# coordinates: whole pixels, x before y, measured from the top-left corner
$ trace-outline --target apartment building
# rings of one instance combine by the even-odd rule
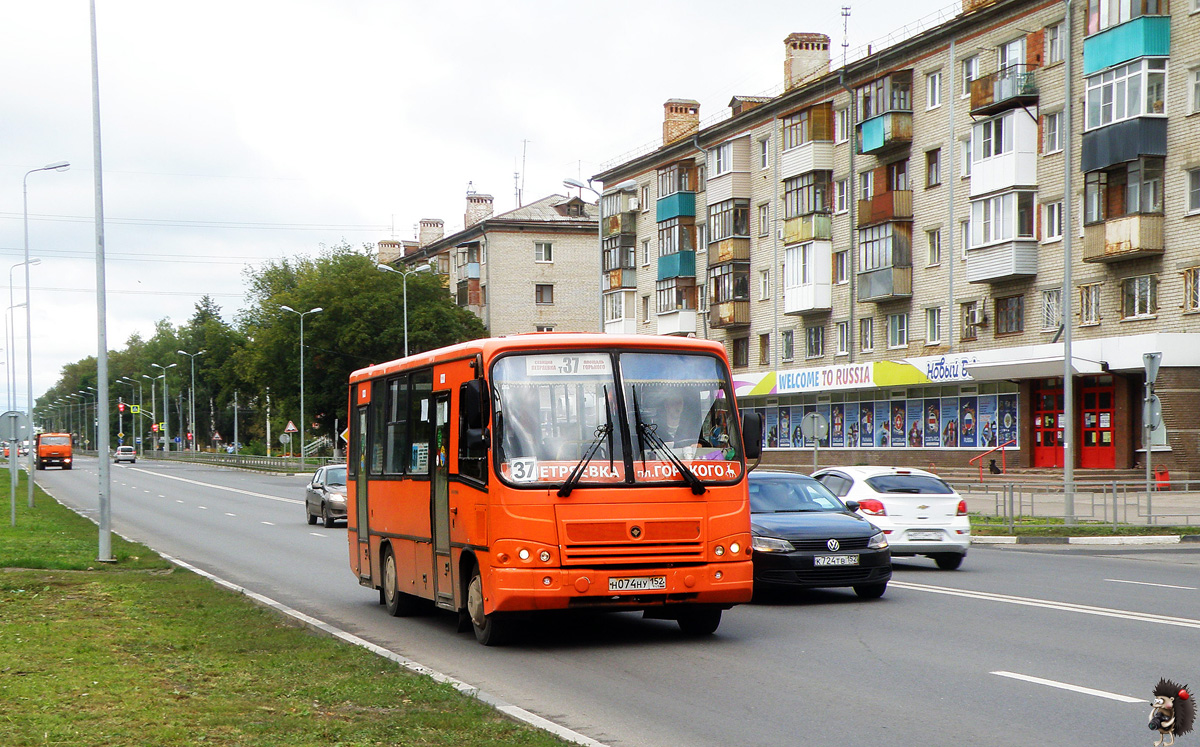
[[[1162,403],[1162,424],[1152,431],[1153,462],[1177,473],[1200,471],[1200,431],[1195,424],[1200,388],[1200,26],[1200,0],[1080,0],[1067,20],[1064,2],[964,0],[961,14],[831,71],[828,36],[794,33],[785,39],[784,92],[771,97],[733,97],[728,115],[701,126],[698,102],[673,98],[664,105],[663,144],[605,167],[595,179],[622,186],[601,196],[601,279],[606,332],[701,335],[727,344],[742,406],[764,411],[772,461],[805,464],[810,457],[799,427],[805,413],[820,412],[831,426],[820,446],[826,463],[958,465],[992,447],[1010,443],[1009,464],[1061,467],[1065,428],[1072,431],[1075,466],[1085,470],[1143,465],[1143,352],[1163,353],[1155,390]],[[1064,323],[1071,326],[1073,423],[1064,422]],[[1068,82],[1072,90],[1071,125],[1066,127]]]
[[[600,320],[595,289],[599,263],[595,248],[598,225],[595,205],[576,197],[553,195],[494,216],[492,195],[468,192],[463,229],[447,236],[441,219],[422,219],[417,242],[407,242],[397,249],[394,242],[380,242],[381,257],[385,243],[393,264],[415,267],[433,261],[438,272],[444,275],[457,303],[479,316],[492,336],[539,331],[599,331]]]

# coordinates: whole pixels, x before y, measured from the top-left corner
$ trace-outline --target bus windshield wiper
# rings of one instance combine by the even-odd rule
[[[604,387],[604,396],[606,419],[605,424],[598,426],[595,433],[595,438],[584,455],[557,492],[558,497],[568,497],[581,479],[584,471],[594,456],[601,443],[607,439],[610,464],[610,470],[612,470],[614,462],[612,440],[613,428],[608,398],[607,387]]]
[[[679,471],[695,495],[700,495],[707,491],[706,485],[695,474],[656,433],[657,426],[653,424],[647,424],[637,418],[637,428],[639,432],[639,436],[649,443],[654,450],[665,454],[668,459]]]

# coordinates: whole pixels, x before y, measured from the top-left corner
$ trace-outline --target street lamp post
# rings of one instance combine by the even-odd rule
[[[304,411],[304,315],[315,314],[323,311],[323,307],[317,307],[305,312],[299,312],[286,305],[281,305],[281,309],[298,315],[300,319],[300,423],[298,429],[300,440],[299,456],[300,464],[303,464],[304,454],[304,434],[306,425]]]
[[[195,357],[203,354],[207,351],[203,349],[193,354],[180,350],[177,351],[178,354],[189,356],[191,365],[191,387],[189,397],[189,411],[191,442],[191,449],[194,454],[197,450],[197,444],[198,440],[197,433],[195,415]]]
[[[403,313],[404,335],[404,357],[408,357],[409,353],[408,338],[407,297],[407,281],[410,275],[422,272],[430,271],[432,268],[432,264],[421,265],[411,270],[398,270],[388,265],[382,264],[376,264],[377,267],[380,271],[403,275]]]
[[[143,373],[142,378],[151,380],[152,386],[152,396],[151,398],[152,406],[156,406],[156,380],[159,378],[163,378],[165,382],[165,373],[156,377],[144,374]],[[157,433],[157,428],[153,428],[151,433]],[[157,418],[153,418],[154,422],[157,422]]]
[[[15,316],[6,325],[6,361],[9,365],[7,372],[7,378],[10,382],[9,395],[9,410],[16,409],[16,388],[17,384],[16,373],[16,366],[11,365],[10,355],[15,354],[16,346],[16,323]],[[26,265],[25,261],[10,266],[9,275],[10,309],[17,307],[13,293],[14,289],[13,272],[16,268]],[[35,258],[26,262],[30,264],[41,264],[41,258]],[[26,298],[25,306],[28,304],[28,298]],[[27,347],[29,342],[27,338]]]
[[[141,435],[141,420],[142,416],[141,412],[142,406],[142,382],[128,377],[122,377],[121,381],[137,385],[138,389],[138,405],[139,411],[136,417],[132,417],[133,413],[131,407],[131,419],[134,424],[133,430],[135,441],[135,446],[142,446],[139,450],[140,454],[144,455],[144,440]]]
[[[176,367],[176,362],[165,366],[155,363],[149,365],[161,369],[164,386],[163,409],[162,416],[164,444],[164,454],[169,454],[170,448],[169,421],[169,402],[168,383],[166,377],[167,370]]]
[[[99,401],[100,395],[99,390],[95,387],[88,386],[84,388],[88,390],[92,393],[93,403],[93,421],[91,425],[91,436],[96,438],[96,446],[97,456],[103,460],[105,457],[100,454],[102,446],[106,452],[109,445],[106,443],[102,445],[100,441],[99,424],[98,422],[100,417],[99,406]],[[106,401],[106,409],[108,403]]]
[[[124,434],[123,421],[123,410],[119,408],[118,438],[123,441]],[[133,399],[134,391],[133,387],[138,383],[126,377],[122,377],[115,382],[129,385],[131,388],[131,400]],[[135,423],[137,422],[133,418],[132,409],[131,411],[131,422]]]

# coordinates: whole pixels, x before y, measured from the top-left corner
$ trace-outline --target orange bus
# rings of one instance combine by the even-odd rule
[[[409,615],[431,605],[458,612],[463,630],[469,624],[483,645],[502,644],[523,612],[557,609],[641,610],[646,617],[676,620],[686,634],[714,633],[724,609],[749,600],[753,591],[746,459],[760,456],[762,416],[750,412],[739,420],[724,347],[716,342],[670,337],[535,333],[465,343],[358,370],[350,376],[347,507],[350,564],[361,585],[380,590],[380,600],[394,616]]]

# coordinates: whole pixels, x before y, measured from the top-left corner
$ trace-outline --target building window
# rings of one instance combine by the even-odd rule
[[[1046,60],[1046,65],[1062,62],[1065,58],[1065,23],[1060,23],[1045,28]]]
[[[962,319],[960,341],[967,341],[976,340],[978,335],[978,329],[982,320],[979,317],[979,305],[977,301],[970,301],[961,304]]]
[[[553,325],[538,325],[534,328],[536,332],[553,332],[554,328]]]
[[[1086,78],[1086,131],[1141,116],[1165,114],[1165,87],[1167,67],[1167,58],[1143,58]]]
[[[848,211],[850,196],[850,181],[848,177],[835,182],[835,211],[840,214]]]
[[[749,364],[749,338],[746,337],[732,339],[732,365],[735,367],[747,367]]]
[[[1061,240],[1063,233],[1063,201],[1048,203],[1044,205],[1043,236],[1044,240],[1049,241]]]
[[[658,179],[658,192],[660,199],[677,193],[691,193],[696,191],[696,168],[693,161],[681,161],[659,169],[657,173]]]
[[[1063,147],[1061,133],[1062,111],[1043,115],[1042,119],[1043,149],[1043,154],[1047,155],[1060,152]]]
[[[961,94],[964,98],[970,96],[971,90],[971,83],[979,76],[979,57],[976,55],[962,60],[962,90]]]
[[[824,353],[824,326],[806,327],[806,358],[810,359],[823,357]]]
[[[1122,283],[1122,318],[1127,319],[1150,317],[1154,316],[1157,310],[1156,297],[1156,278],[1152,275],[1145,275],[1125,279]]]
[[[781,333],[781,356],[783,361],[792,361],[794,357],[794,330],[786,330]]]
[[[1086,33],[1090,35],[1144,15],[1168,15],[1169,4],[1165,0],[1089,0],[1087,6],[1087,26]]]
[[[860,323],[860,352],[870,352],[874,350],[873,323],[873,319],[869,318],[859,319]]]
[[[841,321],[836,323],[837,341],[837,346],[836,355],[848,355],[851,342],[850,337],[850,321]]]
[[[623,321],[625,317],[625,293],[621,292],[604,294],[604,310],[606,322],[616,322]]]
[[[1015,239],[1032,239],[1034,235],[1034,192],[1022,191],[1005,193],[979,200],[972,201],[971,223],[972,227],[971,246],[976,247]]]
[[[548,263],[553,262],[553,251],[551,242],[535,242],[535,262]]]
[[[1080,325],[1096,325],[1101,323],[1100,306],[1100,284],[1089,284],[1080,286]]]
[[[887,165],[887,188],[892,191],[908,191],[910,188],[908,174],[908,159],[906,158],[901,160],[893,162]]]
[[[907,346],[908,342],[908,313],[889,314],[887,318],[888,349],[902,348]]]
[[[696,228],[693,217],[678,217],[657,223],[658,229],[659,257],[685,251],[694,251],[696,247]]]
[[[940,148],[926,151],[926,188],[938,186],[941,182],[941,157]]]
[[[994,119],[984,121],[976,126],[978,137],[974,137],[974,160],[977,162],[1012,152],[1014,146],[1013,141],[1013,130],[1008,116],[1001,116]]]
[[[770,334],[759,334],[759,364],[762,366],[766,366],[770,365]]]
[[[551,284],[535,284],[535,304],[553,304],[553,292],[554,286]]]
[[[1184,311],[1189,312],[1200,311],[1200,267],[1193,267],[1184,270]]]
[[[940,307],[925,308],[926,333],[926,345],[936,345],[942,343],[942,316]]]
[[[1085,184],[1084,223],[1088,225],[1134,214],[1161,214],[1163,210],[1163,171],[1164,159],[1159,157],[1144,157],[1137,160],[1119,164],[1110,169],[1085,173]]]
[[[693,311],[697,309],[697,293],[693,278],[674,278],[656,282],[657,313],[663,314],[679,311]]]
[[[967,250],[972,247],[971,240],[971,223],[969,219],[960,220],[960,241],[962,257],[965,261],[967,257]]]
[[[940,229],[931,229],[926,231],[928,251],[927,260],[927,266],[934,266],[939,265],[942,261],[942,250]]]
[[[995,300],[995,313],[996,335],[1002,335],[1015,334],[1023,331],[1023,295],[1017,295]]]
[[[650,263],[650,239],[643,239],[641,244],[642,250],[642,263],[644,266]]]
[[[848,141],[850,136],[850,108],[836,110],[835,117],[835,137],[837,143],[843,143]]]
[[[712,303],[724,303],[736,301],[749,301],[749,262],[735,262],[709,268],[710,299]]]
[[[961,176],[968,179],[971,175],[972,165],[972,137],[969,135],[961,141]]]
[[[642,212],[645,213],[649,211],[650,207],[650,189],[649,185],[642,185],[640,188],[640,207]]]
[[[1188,213],[1200,212],[1200,169],[1188,170]]]
[[[759,151],[760,169],[766,169],[770,167],[770,138],[763,138],[758,140]]]
[[[732,171],[733,167],[732,158],[732,142],[725,142],[715,148],[711,151],[710,166],[710,174],[715,178]]]
[[[845,284],[849,282],[849,270],[848,266],[849,254],[848,250],[834,252],[834,281],[838,284]]]
[[[1189,101],[1188,114],[1200,112],[1200,67],[1189,69],[1188,80],[1188,87]]]
[[[1024,65],[1025,61],[1025,37],[1022,36],[1014,40],[1003,44],[998,47],[998,68],[1002,70],[1019,65]]]
[[[1061,287],[1042,291],[1042,331],[1057,331],[1062,323]]]
[[[758,212],[759,234],[760,237],[768,235],[770,227],[770,207],[769,203],[763,203],[758,206]]]
[[[759,271],[760,287],[760,300],[768,300],[770,297],[770,271],[765,269]]]
[[[860,256],[859,271],[863,272],[887,267],[900,266],[911,267],[911,225],[895,222],[889,222],[858,230]]]
[[[786,116],[782,118],[782,150],[786,151],[812,141],[829,141],[831,134],[830,129],[833,124],[831,106],[826,104],[809,108]]]
[[[932,109],[941,105],[941,74],[939,70],[926,75],[927,105],[927,109]]]
[[[708,207],[709,242],[714,242],[733,237],[750,237],[749,220],[749,199],[730,199]]]
[[[871,169],[866,171],[860,172],[859,177],[859,200],[868,200],[872,198],[874,191],[874,173]]]
[[[831,182],[831,172],[822,170],[809,172],[801,176],[785,180],[784,185],[784,200],[785,220],[820,212],[828,212],[831,206],[830,194]]]
[[[641,306],[642,310],[641,319],[643,323],[648,323],[650,316],[650,295],[643,295],[641,298]]]

